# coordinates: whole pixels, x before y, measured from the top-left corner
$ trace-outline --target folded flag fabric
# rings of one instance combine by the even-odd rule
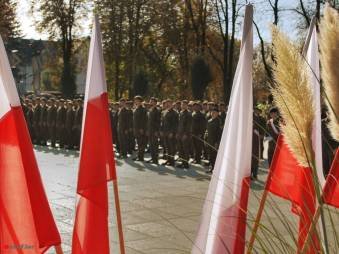
[[[2,39],[0,38],[0,148],[0,230],[1,238],[0,247],[1,253],[43,253],[51,246],[61,244],[61,239],[48,203],[31,142],[13,77]]]

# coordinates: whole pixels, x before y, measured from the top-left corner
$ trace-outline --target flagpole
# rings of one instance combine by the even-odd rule
[[[63,251],[61,245],[57,245],[55,246],[54,246],[56,253],[57,254],[63,254]]]
[[[307,234],[306,239],[303,245],[302,249],[300,253],[301,254],[305,253],[306,250],[310,242],[311,238],[311,236],[316,228],[316,223],[317,223],[319,218],[321,214],[320,205],[318,205],[316,212],[313,218],[312,217],[312,222],[311,226],[308,231]]]
[[[120,254],[125,254],[125,247],[123,231],[121,215],[120,202],[119,198],[118,185],[116,178],[114,181],[113,179],[113,187],[115,203],[116,211],[117,225],[119,237],[120,249]]]
[[[270,170],[267,180],[267,181],[265,185],[265,189],[262,198],[260,202],[259,208],[257,213],[256,218],[254,222],[254,226],[252,230],[251,231],[251,235],[247,250],[247,254],[249,254],[252,252],[254,245],[255,240],[259,226],[259,222],[260,222],[265,205],[268,195],[269,191],[267,187],[270,184],[271,172]]]

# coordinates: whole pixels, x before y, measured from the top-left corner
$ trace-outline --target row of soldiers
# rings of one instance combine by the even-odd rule
[[[160,102],[155,98],[151,98],[149,103],[145,103],[142,97],[136,96],[133,102],[122,99],[117,103],[110,104],[110,112],[113,134],[113,139],[120,157],[125,158],[137,147],[137,156],[133,159],[139,161],[144,161],[144,151],[148,148],[152,158],[146,162],[157,164],[159,163],[159,154],[160,146],[162,150],[163,165],[175,166],[183,168],[189,168],[189,160],[193,159],[192,163],[200,164],[203,158],[208,159],[212,168],[213,168],[222,131],[222,127],[226,117],[226,111],[224,103],[218,105],[214,103],[208,102],[201,103],[184,100],[179,102],[175,102],[169,99]],[[175,164],[176,159],[178,154],[178,165]]]
[[[190,163],[201,164],[203,160],[207,160],[212,170],[214,165],[223,127],[226,117],[226,108],[224,103],[201,102],[197,101],[174,101],[169,99],[160,101],[153,97],[147,103],[142,97],[136,96],[133,101],[122,99],[118,102],[110,103],[110,116],[111,120],[113,141],[119,157],[124,158],[136,151],[138,155],[133,159],[144,162],[144,154],[148,151],[151,155],[150,163],[158,164],[161,157],[166,165],[188,168]],[[43,145],[50,144],[53,148],[58,144],[60,148],[79,149],[80,143],[83,109],[83,99],[68,100],[42,97],[28,97],[23,100],[23,108],[29,130],[34,144]],[[255,158],[262,157],[263,141],[266,130],[266,119],[262,118],[260,110],[255,109],[254,116],[253,155],[252,170],[255,178],[257,174],[258,162]]]
[[[161,147],[163,152],[164,165],[175,166],[176,154],[180,158],[178,167],[188,168],[190,158],[194,158],[193,163],[200,164],[202,159],[208,159],[212,168],[213,168],[224,122],[226,117],[226,109],[223,103],[217,104],[210,102],[194,102],[165,100],[161,102],[152,97],[149,102],[145,102],[140,96],[136,96],[132,102],[122,99],[118,102],[110,104],[110,115],[112,127],[112,137],[119,157],[126,158],[128,154],[138,151],[135,160],[143,161],[145,151],[150,152],[152,158],[148,162],[159,164],[159,151]],[[27,124],[33,143],[39,145],[48,145],[56,147],[71,149],[78,149],[80,145],[83,109],[83,99],[68,100],[52,97],[27,97],[22,100],[23,109]]]
[[[23,109],[27,124],[33,143],[39,145],[47,145],[48,141],[53,148],[58,143],[60,148],[76,149],[79,148],[82,124],[83,104],[83,100],[79,99],[71,100],[57,99],[53,97],[49,98],[41,97],[34,97],[32,98],[25,98],[22,103]]]

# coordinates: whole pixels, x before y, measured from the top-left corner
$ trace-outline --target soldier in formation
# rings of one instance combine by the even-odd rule
[[[80,145],[81,132],[83,108],[83,99],[65,100],[64,99],[51,96],[41,97],[37,97],[29,96],[22,101],[23,109],[28,128],[33,144],[47,146],[64,148],[71,149],[78,149]]]

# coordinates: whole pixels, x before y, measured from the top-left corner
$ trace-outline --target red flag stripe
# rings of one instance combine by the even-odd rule
[[[266,188],[267,190],[276,195],[292,202],[292,211],[300,216],[298,242],[298,248],[301,249],[305,240],[306,240],[307,233],[311,225],[313,216],[316,208],[316,202],[315,191],[312,174],[312,169],[300,166],[299,164],[285,143],[282,135],[280,135],[278,139],[268,178]],[[319,249],[319,240],[316,233],[313,234],[313,246],[305,253],[317,253],[317,249]]]
[[[337,148],[336,151],[334,159],[332,163],[331,169],[329,175],[327,176],[327,180],[325,185],[324,188],[324,202],[337,208],[339,208],[339,148]]]
[[[26,248],[38,249],[40,254],[47,250],[50,246],[60,244],[61,240],[52,215],[42,183],[26,124],[21,107],[14,107],[0,119],[0,187],[1,211],[1,244],[14,248],[19,244],[27,244]]]

